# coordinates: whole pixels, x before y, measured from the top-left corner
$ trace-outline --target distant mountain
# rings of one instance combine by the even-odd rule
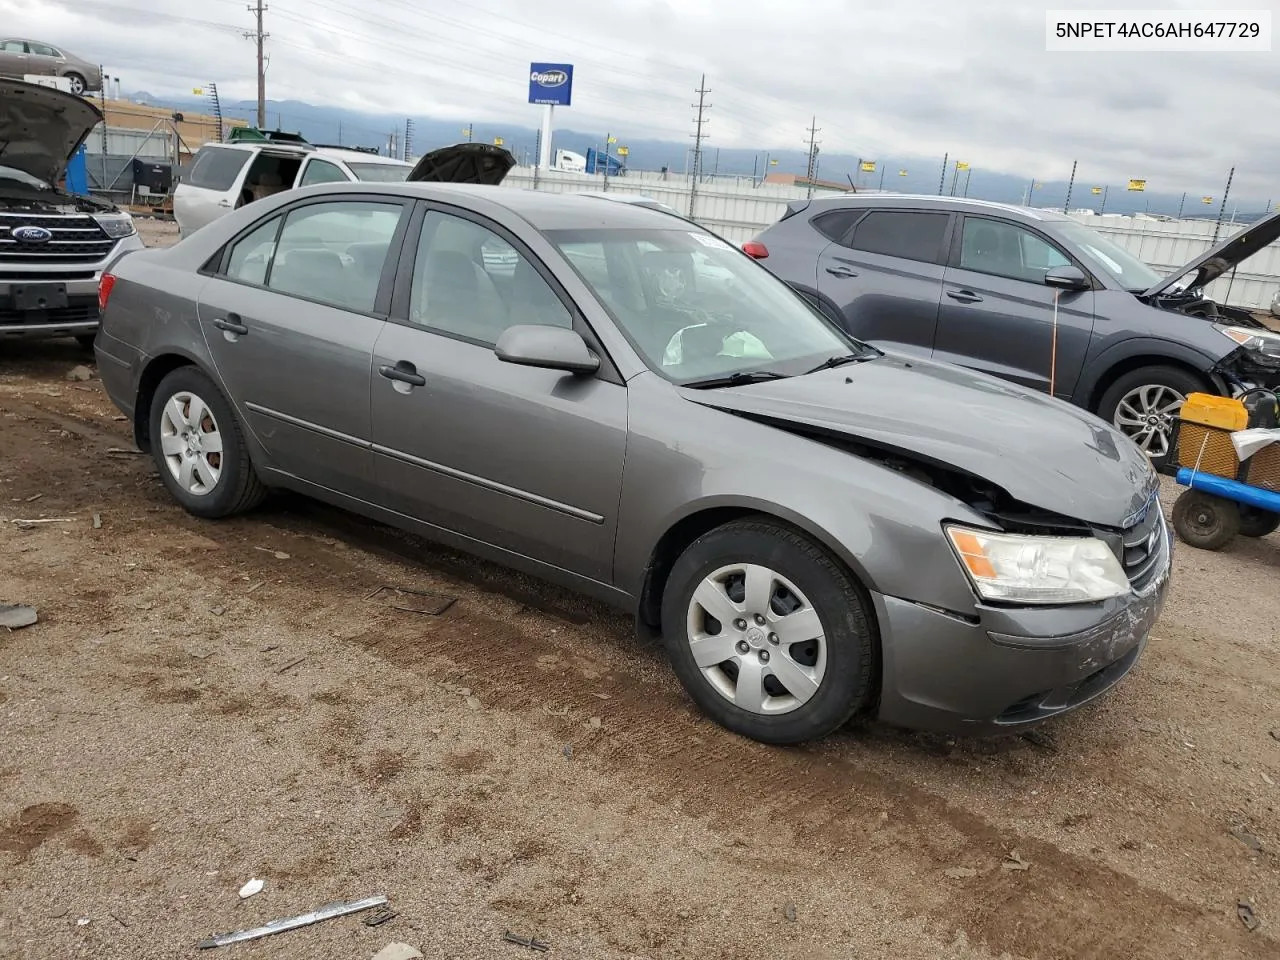
[[[386,154],[393,134],[399,151],[403,149],[406,119],[412,119],[411,151],[416,155],[466,138],[466,122],[377,114],[289,100],[267,102],[267,126],[300,133],[311,142],[376,147]],[[817,175],[823,179],[854,183],[860,188],[924,194],[955,193],[986,200],[1023,203],[1033,178],[974,169],[956,172],[953,157],[944,173],[941,157],[877,157],[874,173],[861,172],[859,156],[819,153]],[[704,149],[704,174],[759,176],[769,172],[805,173],[808,155],[802,150],[773,151],[718,147],[709,143]],[[1125,184],[1109,185],[1104,212],[1122,214],[1146,212],[1156,215],[1176,215],[1217,217],[1218,204],[1204,205],[1199,195],[1128,191]],[[691,163],[691,144],[653,139],[631,139],[615,131],[619,144],[629,147],[628,163],[633,169],[657,170],[666,165],[674,173],[685,173]],[[536,128],[478,120],[471,124],[471,139],[488,142],[499,136],[521,163],[535,160],[538,134]],[[585,153],[590,146],[603,150],[606,133],[559,129],[554,132],[554,147]],[[140,92],[126,95],[127,99],[191,111],[210,112],[208,97],[157,97]],[[1044,207],[1063,207],[1067,201],[1067,180],[1037,180],[1032,203]],[[1269,209],[1261,198],[1237,198],[1228,203],[1227,216],[1236,208],[1236,222],[1253,220]],[[1078,180],[1071,190],[1071,207],[1100,210],[1102,197],[1090,193],[1095,183]],[[222,101],[223,116],[254,120],[256,101]]]

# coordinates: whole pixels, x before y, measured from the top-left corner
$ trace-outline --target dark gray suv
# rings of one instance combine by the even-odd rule
[[[1059,214],[967,198],[883,196],[843,196],[791,202],[782,218],[743,248],[858,338],[937,360],[952,362],[1041,390],[1090,410],[1120,429],[1154,457],[1166,453],[1168,427],[1188,392],[1203,391],[1232,395],[1257,386],[1280,386],[1280,337],[1248,312],[1206,299],[1204,287],[1280,237],[1280,215],[1265,218],[1166,278],[1080,222]]]

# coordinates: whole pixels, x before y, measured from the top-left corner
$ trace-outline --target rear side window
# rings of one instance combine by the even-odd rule
[[[950,214],[912,211],[872,211],[859,222],[852,238],[847,245],[856,250],[916,261],[935,263],[940,261],[943,240]]]
[[[834,242],[842,242],[864,211],[845,210],[825,213],[818,215],[811,220],[811,225],[821,234]]]
[[[205,146],[199,151],[184,181],[190,186],[222,192],[230,190],[251,155],[249,151],[213,146]]]

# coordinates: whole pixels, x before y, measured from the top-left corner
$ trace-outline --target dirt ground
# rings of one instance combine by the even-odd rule
[[[236,958],[365,959],[393,940],[411,943],[431,959],[537,955],[501,940],[506,930],[550,943],[547,957],[590,958],[994,960],[998,958],[1273,958],[1280,955],[1280,628],[1280,537],[1238,542],[1221,555],[1179,547],[1174,594],[1139,669],[1107,698],[1026,738],[955,742],[869,726],[803,749],[773,749],[740,740],[697,716],[656,648],[636,639],[627,619],[551,588],[297,498],[278,498],[246,519],[201,523],[175,507],[96,381],[66,379],[85,358],[72,342],[0,346],[0,600],[38,607],[39,624],[0,635],[0,957],[163,959],[195,954],[198,940],[341,901],[385,893],[398,915],[378,927],[349,916],[221,951]],[[454,598],[436,615],[398,610],[409,598],[369,594],[385,583]],[[251,877],[265,880],[264,892],[241,902],[236,892]],[[1240,919],[1238,902],[1250,903],[1256,930]]]

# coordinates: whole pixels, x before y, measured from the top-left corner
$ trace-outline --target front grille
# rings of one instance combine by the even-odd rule
[[[1159,500],[1154,497],[1142,518],[1121,533],[1121,561],[1130,583],[1138,590],[1148,585],[1155,574],[1165,543],[1166,530]]]
[[[88,216],[39,216],[20,214],[0,214],[0,262],[11,268],[33,264],[73,264],[96,263],[104,259],[115,246],[116,241],[107,236],[94,219]],[[52,233],[52,238],[44,243],[35,244],[19,242],[12,237],[12,230],[24,226],[43,227]]]
[[[99,307],[96,297],[70,297],[66,308],[28,311],[20,311],[13,309],[7,304],[0,305],[0,329],[7,326],[47,324],[52,325],[95,321],[99,319]]]

